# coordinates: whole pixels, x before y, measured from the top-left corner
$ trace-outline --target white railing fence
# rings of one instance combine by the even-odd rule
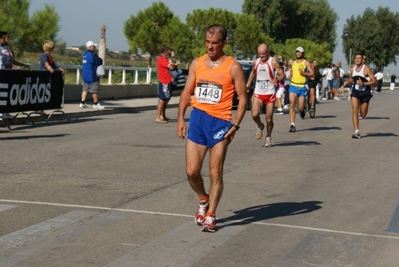
[[[129,84],[152,84],[152,73],[156,73],[156,69],[151,68],[137,67],[123,67],[103,66],[108,80],[107,84],[111,85],[112,84],[122,84],[120,85]],[[81,77],[82,65],[69,65],[59,64],[59,68],[60,67],[66,70],[76,70],[76,85],[81,84]],[[133,73],[134,79],[133,83],[126,83],[127,72]],[[120,82],[113,82],[113,76],[118,76],[113,72],[121,72],[121,78]],[[36,64],[28,64],[33,69],[38,69],[40,65]],[[143,80],[139,81],[140,76],[145,78],[144,82]]]

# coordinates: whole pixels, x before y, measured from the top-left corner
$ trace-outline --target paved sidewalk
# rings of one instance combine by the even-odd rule
[[[157,106],[158,98],[133,98],[135,99],[112,100],[108,100],[100,101],[100,104],[106,108],[101,110],[93,109],[91,100],[87,102],[87,108],[79,108],[79,103],[66,103],[60,111],[62,112],[55,111],[52,115],[53,110],[45,110],[46,115],[43,117],[39,114],[31,114],[29,117],[28,113],[12,113],[13,116],[18,115],[14,120],[8,120],[12,129],[12,125],[18,125],[30,123],[42,122],[46,120],[46,117],[49,121],[62,120],[77,118],[96,116],[111,114],[132,112],[146,110],[155,110]],[[173,96],[169,102],[168,107],[178,107],[179,96]],[[4,122],[0,120],[0,126],[5,128]]]

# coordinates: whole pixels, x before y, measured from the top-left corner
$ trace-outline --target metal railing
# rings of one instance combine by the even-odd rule
[[[145,73],[145,79],[144,84],[150,84],[152,83],[151,79],[153,71],[157,72],[155,68],[133,67],[119,67],[107,66],[103,65],[104,69],[108,80],[106,84],[119,84],[123,85],[128,84],[139,84],[139,73]],[[60,67],[66,70],[68,69],[72,69],[76,70],[76,85],[81,84],[81,77],[82,65],[69,65],[59,64],[59,68]],[[112,83],[113,75],[113,71],[121,71],[122,73],[121,79],[120,83]],[[134,83],[126,83],[126,76],[127,72],[134,72]],[[28,64],[31,68],[35,69],[39,68],[39,64]]]

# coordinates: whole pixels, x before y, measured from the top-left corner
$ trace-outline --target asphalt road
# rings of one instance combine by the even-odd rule
[[[176,123],[154,124],[155,110],[71,119],[71,124],[64,121],[14,126],[12,131],[0,127],[0,267],[13,266],[39,267],[48,266],[111,266],[115,267],[134,266],[273,266],[277,267],[308,266],[399,266],[399,178],[398,106],[399,92],[386,91],[372,98],[368,117],[360,122],[361,140],[352,139],[351,107],[349,101],[323,101],[318,105],[316,117],[302,120],[297,116],[297,132],[289,134],[289,115],[276,115],[272,148],[263,147],[264,139],[257,141],[254,137],[256,127],[248,110],[239,131],[229,148],[224,170],[224,193],[217,211],[218,229],[217,233],[202,233],[193,219],[198,200],[187,183],[184,168],[184,142],[175,136]],[[176,118],[177,108],[167,109],[168,117]],[[208,186],[208,163],[204,162],[203,173]]]

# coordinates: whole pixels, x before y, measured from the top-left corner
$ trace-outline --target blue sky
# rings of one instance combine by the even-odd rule
[[[60,22],[61,26],[59,38],[66,42],[68,46],[78,46],[83,45],[89,40],[94,40],[97,44],[100,37],[100,28],[103,24],[107,26],[106,38],[107,48],[110,50],[117,50],[128,51],[128,45],[123,33],[123,26],[125,21],[132,15],[136,15],[138,11],[146,9],[154,3],[160,1],[126,0],[69,0],[65,1],[59,0],[31,0],[30,13],[44,8],[45,3],[54,5],[61,18]],[[380,6],[385,7],[389,7],[392,12],[399,12],[399,5],[393,0],[329,0],[330,5],[337,13],[339,17],[337,28],[338,43],[337,48],[333,55],[333,62],[339,61],[343,61],[343,67],[347,68],[346,61],[342,52],[340,37],[342,33],[343,26],[351,15],[361,15],[368,6],[375,11]],[[236,13],[240,13],[244,0],[162,0],[184,23],[187,14],[196,9],[222,8]],[[399,66],[390,66],[386,69],[399,73]]]

